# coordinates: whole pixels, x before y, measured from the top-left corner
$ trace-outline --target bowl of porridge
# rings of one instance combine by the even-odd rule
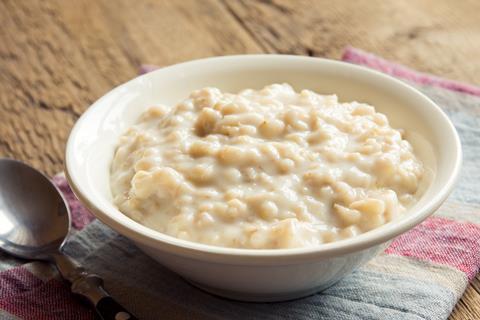
[[[461,165],[461,148],[458,136],[450,121],[435,103],[407,84],[374,71],[341,62],[307,57],[272,55],[246,55],[204,59],[171,66],[136,78],[112,90],[92,105],[77,122],[67,144],[66,161],[67,177],[77,196],[101,221],[131,240],[148,255],[197,286],[213,293],[235,299],[251,301],[278,301],[301,297],[327,288],[383,250],[393,238],[414,227],[438,208],[451,191]]]

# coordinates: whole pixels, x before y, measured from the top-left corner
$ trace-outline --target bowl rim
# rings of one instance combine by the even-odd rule
[[[195,256],[203,259],[214,258],[227,262],[226,258],[237,257],[241,258],[250,257],[272,262],[278,261],[278,257],[301,259],[338,256],[354,252],[384,243],[405,232],[422,222],[437,209],[449,195],[459,175],[462,161],[462,151],[460,139],[456,130],[448,117],[437,104],[424,94],[415,88],[400,80],[375,70],[341,61],[314,57],[274,54],[246,54],[204,58],[184,62],[164,67],[146,74],[140,75],[112,89],[92,104],[77,121],[72,129],[68,138],[65,154],[65,171],[67,179],[74,193],[85,206],[101,221],[119,233],[142,245],[180,255]],[[242,60],[283,60],[290,63],[305,61],[313,61],[323,64],[345,68],[349,68],[354,72],[363,73],[391,83],[409,91],[423,101],[422,105],[426,105],[441,117],[443,124],[453,138],[452,150],[454,162],[453,170],[449,174],[447,181],[435,195],[422,207],[418,208],[414,214],[408,215],[397,221],[385,225],[355,237],[316,246],[295,248],[277,249],[250,249],[223,247],[182,240],[159,232],[144,226],[131,219],[126,223],[118,221],[97,206],[82,185],[78,181],[75,168],[73,141],[78,134],[83,121],[98,108],[102,105],[103,99],[118,93],[140,79],[151,77],[154,73],[168,72],[176,69],[191,68],[203,64],[214,63],[228,60],[238,62]]]

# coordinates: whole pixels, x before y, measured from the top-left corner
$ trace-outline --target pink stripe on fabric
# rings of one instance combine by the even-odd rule
[[[66,319],[87,320],[91,320],[95,319],[93,311],[85,305],[81,304],[78,300],[73,298],[72,294],[59,280],[50,280],[40,287],[22,295],[17,295],[7,299],[0,301],[0,308],[24,320],[62,320]]]
[[[65,177],[58,175],[53,178],[52,180],[62,193],[67,201],[70,209],[72,221],[72,225],[75,229],[80,230],[93,221],[95,218],[81,203],[76,197],[70,187]]]
[[[80,303],[78,299],[74,299],[72,294],[65,283],[55,280],[44,282],[36,277],[25,268],[20,266],[4,271],[0,273],[0,309],[4,310],[13,315],[26,320],[54,320],[67,319],[90,320],[94,319],[94,314],[89,307]]]
[[[385,252],[391,254],[421,259],[441,264],[448,265],[464,272],[471,281],[479,271],[480,263],[480,226],[470,223],[457,222],[449,219],[437,217],[431,217],[413,229],[395,239]]]
[[[20,266],[1,272],[0,273],[0,302],[11,297],[31,290],[43,284],[41,280],[36,277],[25,268]]]
[[[480,87],[475,86],[438,77],[428,74],[419,72],[396,63],[384,59],[372,54],[356,48],[351,47],[347,47],[344,51],[342,58],[343,61],[349,62],[369,67],[393,76],[421,84],[436,86],[451,90],[465,93],[473,95],[480,96]]]
[[[144,74],[155,70],[159,68],[160,67],[155,65],[143,64],[145,65],[141,65],[139,69],[139,74]]]

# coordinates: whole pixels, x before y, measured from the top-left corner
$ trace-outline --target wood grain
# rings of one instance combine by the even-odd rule
[[[475,0],[454,1],[446,0],[364,0],[310,1],[268,0],[148,1],[71,0],[37,1],[0,0],[0,156],[14,157],[28,162],[51,175],[63,169],[63,156],[66,138],[74,122],[91,103],[113,87],[135,76],[141,63],[167,65],[187,60],[217,55],[266,52],[288,53],[338,58],[346,45],[356,46],[423,71],[467,82],[480,84],[480,25],[479,21],[480,2]],[[469,287],[451,315],[451,320],[480,319],[480,280],[475,280]]]
[[[282,0],[224,0],[229,9],[267,52],[274,52],[320,56],[338,59],[346,45],[358,47],[410,66],[416,69],[472,83],[480,84],[480,63],[476,63],[480,54],[480,1],[472,0],[468,1],[406,0],[365,0],[361,1],[337,0],[333,2],[328,0],[315,1],[301,0],[296,1]]]
[[[261,52],[260,48],[247,33],[218,1],[141,1],[132,6],[132,1],[16,1],[0,1],[0,120],[0,155],[12,157],[27,161],[50,174],[63,170],[64,145],[70,129],[75,121],[90,104],[113,87],[135,76],[141,62],[145,62],[166,65],[186,60],[224,54]]]

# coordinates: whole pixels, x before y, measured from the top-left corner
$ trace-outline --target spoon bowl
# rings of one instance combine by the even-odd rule
[[[131,319],[137,319],[113,299],[104,289],[102,279],[96,275],[89,273],[70,257],[64,254],[61,250],[70,231],[70,213],[65,200],[60,192],[56,187],[45,175],[24,163],[10,159],[0,159],[0,249],[14,256],[26,259],[39,260],[46,260],[55,264],[61,275],[70,282],[72,292],[81,295],[92,303],[101,319],[106,320]]]
[[[40,259],[44,260],[49,258],[49,253],[59,250],[63,244],[70,228],[70,222],[69,211],[61,194],[48,178],[38,171],[23,163],[12,159],[0,159],[0,248],[12,255],[26,259]]]

